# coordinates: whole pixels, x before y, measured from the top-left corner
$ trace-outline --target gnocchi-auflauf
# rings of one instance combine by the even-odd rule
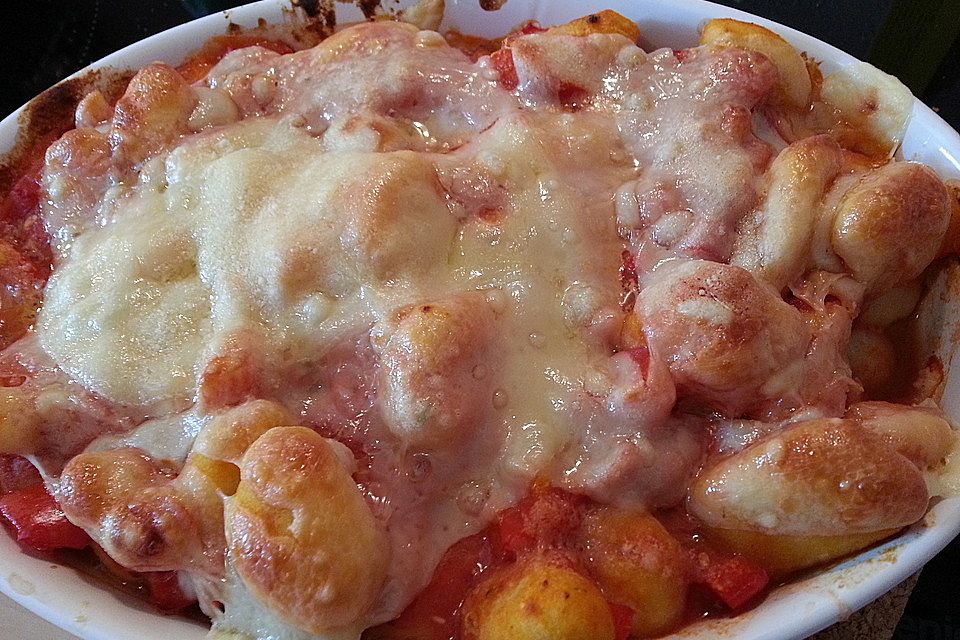
[[[735,614],[762,598],[772,582],[856,552],[922,520],[931,500],[956,488],[956,433],[939,407],[943,368],[915,336],[939,317],[932,282],[955,270],[960,238],[960,188],[921,164],[893,159],[913,98],[899,83],[866,64],[824,77],[817,63],[766,28],[726,18],[709,21],[696,48],[644,50],[638,25],[609,10],[551,28],[528,22],[497,42],[437,33],[443,2],[426,0],[397,20],[376,20],[343,28],[308,49],[250,34],[217,38],[178,68],[154,62],[135,73],[120,96],[92,90],[75,105],[75,120],[25,155],[3,203],[0,280],[0,517],[28,550],[90,549],[101,566],[169,612],[199,605],[215,638],[369,640],[620,640],[663,636],[707,612]]]

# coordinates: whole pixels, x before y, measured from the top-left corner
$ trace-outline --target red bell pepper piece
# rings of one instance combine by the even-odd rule
[[[499,84],[508,91],[512,91],[517,88],[519,81],[514,62],[512,52],[509,48],[503,48],[490,55],[491,67],[499,73]]]
[[[176,571],[164,571],[160,572],[150,572],[141,574],[150,602],[164,613],[176,613],[194,604],[196,600],[184,593],[180,586],[179,580]]]
[[[581,508],[583,498],[556,488],[544,486],[534,486],[528,496],[515,506],[500,512],[497,517],[496,534],[493,541],[495,550],[500,558],[511,560],[524,553],[539,548],[564,548],[570,537],[579,525]]]
[[[22,545],[34,550],[81,549],[91,544],[91,540],[84,531],[68,521],[59,505],[42,484],[12,492],[0,497],[0,517],[15,535],[15,539]]]
[[[520,26],[518,30],[518,35],[525,35],[543,33],[548,30],[544,28],[537,22],[532,20],[529,20]]]
[[[762,593],[769,582],[769,577],[763,568],[738,556],[733,556],[720,560],[713,560],[703,568],[702,578],[705,585],[719,600],[732,610],[738,610]]]
[[[0,454],[0,496],[41,484],[42,480],[36,468],[26,459],[20,456]]]

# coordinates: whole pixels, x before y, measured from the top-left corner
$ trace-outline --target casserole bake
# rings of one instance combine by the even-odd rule
[[[374,52],[385,49],[394,65],[376,65],[378,88],[339,99],[371,104],[417,124],[413,130],[398,128],[375,110],[357,122],[336,120],[337,99],[278,133],[274,123],[264,132],[263,119],[226,128],[226,120],[243,114],[231,109],[261,109],[257,94],[279,90],[284,104],[297,103],[297,91],[304,91],[299,73],[272,89],[268,81],[259,93],[255,86],[257,64],[280,65],[267,52],[237,52],[212,71],[223,74],[206,90],[190,93],[162,67],[147,67],[127,90],[131,97],[125,104],[122,99],[114,116],[109,143],[121,172],[133,168],[140,182],[117,180],[120,188],[109,195],[93,193],[101,220],[79,219],[75,214],[93,207],[75,200],[96,180],[104,146],[97,146],[96,134],[78,129],[48,152],[45,186],[52,202],[50,215],[63,214],[53,240],[63,265],[51,285],[39,324],[43,351],[53,355],[74,381],[81,380],[97,397],[67,394],[81,419],[74,421],[99,433],[106,421],[115,428],[125,420],[138,425],[134,434],[100,442],[96,449],[68,462],[63,482],[56,489],[72,521],[82,524],[117,559],[138,570],[181,569],[217,577],[218,544],[205,545],[221,528],[215,517],[199,517],[197,532],[184,531],[193,509],[205,510],[210,484],[227,497],[226,517],[230,551],[242,563],[251,557],[252,566],[237,568],[244,589],[286,621],[326,633],[357,614],[342,612],[343,606],[375,611],[378,605],[395,615],[398,603],[383,604],[383,594],[340,600],[335,589],[322,590],[333,612],[320,607],[300,607],[296,598],[312,588],[320,588],[317,574],[332,577],[361,574],[363,584],[376,584],[380,579],[399,586],[399,603],[408,601],[413,588],[403,588],[405,580],[421,586],[443,549],[519,498],[530,479],[555,466],[550,482],[599,501],[656,507],[677,503],[673,493],[701,462],[705,447],[695,435],[704,433],[703,410],[684,412],[684,419],[665,418],[673,406],[673,393],[737,419],[745,414],[767,418],[821,402],[834,408],[820,411],[832,416],[846,408],[847,379],[840,365],[826,366],[837,340],[823,339],[827,347],[814,348],[811,336],[825,336],[846,307],[833,304],[830,321],[817,320],[812,331],[804,326],[801,313],[737,268],[719,263],[732,259],[770,282],[774,292],[797,277],[797,257],[779,247],[774,260],[767,261],[764,222],[772,213],[758,220],[755,230],[742,234],[749,242],[732,241],[732,223],[754,207],[742,200],[755,170],[767,162],[762,145],[743,132],[743,111],[776,90],[779,99],[790,101],[793,85],[776,84],[786,73],[756,56],[720,63],[746,69],[746,74],[730,74],[731,87],[718,80],[719,104],[731,108],[728,120],[708,135],[683,128],[696,118],[676,116],[696,101],[689,96],[671,101],[663,95],[661,124],[673,118],[676,146],[702,153],[706,149],[711,162],[689,161],[682,148],[672,156],[658,157],[660,149],[644,147],[643,122],[633,123],[640,136],[620,158],[610,157],[619,150],[612,131],[604,140],[589,139],[611,130],[598,114],[617,86],[594,89],[589,83],[598,78],[566,77],[563,56],[584,57],[576,47],[590,46],[603,64],[604,46],[616,49],[616,65],[630,63],[618,57],[634,56],[644,67],[635,48],[626,48],[621,36],[559,36],[555,34],[519,36],[509,48],[518,86],[529,113],[511,114],[509,103],[503,103],[509,69],[503,57],[491,59],[494,75],[479,82],[478,72],[459,71],[464,84],[457,87],[484,96],[475,113],[465,110],[462,128],[445,126],[457,120],[444,111],[450,100],[429,85],[417,88],[415,80],[402,76],[404,55],[428,56],[419,51],[438,48],[445,73],[458,64],[450,52],[431,35],[384,22],[341,34],[325,45],[336,52],[363,50],[370,41]],[[441,519],[415,513],[418,495],[409,496],[407,481],[432,483],[451,466],[442,464],[443,455],[466,447],[482,447],[480,453],[465,460],[484,467],[483,445],[469,436],[473,424],[487,424],[486,412],[505,409],[517,426],[506,430],[507,445],[519,437],[518,456],[499,458],[496,467],[506,467],[512,482],[449,496],[464,529],[446,528],[440,541],[420,547],[435,558],[397,567],[384,579],[382,573],[389,564],[376,517],[392,518],[388,546],[405,547],[405,539],[421,542],[423,522],[443,528]],[[311,566],[305,560],[311,553],[263,552],[262,547],[274,543],[269,528],[293,524],[284,520],[284,511],[263,510],[262,501],[291,499],[301,509],[306,495],[297,489],[296,474],[266,487],[287,487],[293,493],[268,496],[260,480],[283,472],[287,460],[301,468],[308,463],[285,455],[273,458],[287,443],[298,443],[297,451],[313,451],[309,458],[318,465],[312,486],[330,486],[324,495],[338,502],[338,513],[354,514],[350,537],[336,542],[337,549],[361,544],[358,559],[329,575],[323,565]],[[247,401],[251,396],[276,398],[277,390],[256,388],[265,379],[282,378],[286,386],[292,370],[316,387],[321,397],[301,400],[310,423],[322,431],[332,426],[389,429],[379,442],[394,438],[413,451],[410,460],[390,461],[388,473],[371,463],[365,489],[378,484],[397,511],[376,513],[342,491],[348,483],[334,472],[348,451],[315,437],[312,431],[271,429],[246,454],[243,451],[259,434],[259,428],[296,422],[273,405]],[[850,533],[882,537],[923,514],[927,493],[901,457],[891,457],[887,447],[857,435],[862,432],[853,423],[806,424],[816,432],[869,449],[870,459],[896,471],[902,481],[876,487],[876,492],[900,497],[884,504],[890,511],[868,522],[851,518]],[[885,183],[910,184],[911,198],[919,202],[920,220],[929,215],[935,223],[916,227],[942,236],[950,202],[935,177],[912,164],[874,170],[855,156],[852,171],[857,185],[868,182],[860,192],[849,186],[840,193],[856,202],[859,193],[878,194],[868,181],[880,175]],[[856,206],[830,246],[870,292],[895,277],[912,280],[933,255],[918,259],[919,267],[898,257],[894,270],[858,252],[857,233],[872,235],[871,243],[887,237],[857,225]],[[721,530],[742,530],[744,521],[804,537],[822,523],[786,518],[785,525],[775,504],[761,514],[734,512],[738,519],[730,526],[731,505],[720,491],[702,493],[721,502],[700,504],[698,515]],[[675,332],[692,332],[682,324],[692,318],[751,336],[733,354],[741,360],[719,366],[714,363],[731,359],[721,334],[719,342],[702,342],[688,353],[670,352],[690,343],[687,338],[675,339]],[[663,183],[634,182],[630,156],[648,154],[642,165],[668,167],[675,162],[693,162],[692,180],[673,194]],[[580,184],[535,172],[536,190],[519,185],[530,177],[514,154],[505,162],[496,156],[517,144],[526,160],[539,139],[551,150],[568,149],[555,158],[552,154],[533,155],[529,162],[562,175],[573,166]],[[591,451],[568,442],[550,442],[574,431],[570,428],[542,428],[580,400],[590,403],[585,416],[573,419],[594,429],[579,441],[591,440]],[[798,144],[794,156],[814,158],[810,166],[829,174],[831,161],[838,169],[820,181],[825,185],[851,160],[830,143]],[[699,60],[680,51],[651,64],[674,65],[668,74],[695,68],[698,63],[708,68],[734,49],[722,45],[736,26],[727,25],[712,50]],[[473,158],[467,170],[454,162],[452,167],[426,166],[421,156],[389,151],[376,157],[363,155],[366,148],[412,148],[430,153],[447,150]],[[560,245],[544,231],[519,235],[525,244],[511,243],[510,222],[535,230],[543,217],[534,217],[535,225],[516,212],[534,215],[535,207],[547,206],[556,216]],[[624,435],[606,413],[622,412],[625,406],[637,411],[627,419],[631,425],[648,424],[656,433],[645,434],[655,446],[645,447],[631,441],[624,456]],[[192,435],[205,416],[221,416],[208,419],[176,481],[164,461],[184,459],[169,431],[161,439],[152,435],[165,430]],[[388,399],[378,404],[381,424],[356,424],[357,416],[363,418],[365,389],[355,381],[373,373],[377,391]],[[331,378],[313,379],[298,349],[318,353],[312,339],[334,352]],[[637,249],[661,245],[665,251],[701,260],[669,264],[641,287],[650,253]],[[461,234],[460,258],[470,255],[466,263],[483,265],[477,272],[463,266],[458,273],[456,257],[444,251],[451,241],[429,242],[458,232],[452,222],[475,226],[475,237]],[[625,286],[627,299],[638,295],[639,314],[625,316],[617,304],[602,304],[613,293],[603,275],[619,271],[626,277],[615,278],[616,294]],[[149,157],[178,135],[177,125],[201,130],[157,167],[148,167]],[[558,298],[571,317],[548,318],[550,306],[539,301],[529,305],[531,311],[513,311],[509,305],[531,301],[525,296],[546,294]],[[597,366],[598,376],[585,375],[578,368],[591,361],[590,340],[607,341],[605,349],[621,354]],[[318,501],[296,517],[313,521],[304,531],[338,530],[323,523],[331,508]],[[713,207],[708,224],[683,225],[675,219],[687,209],[701,210],[691,199],[700,198]],[[610,211],[611,202],[595,198],[596,192],[615,194],[621,232],[628,237],[629,259],[621,262],[623,246],[606,211]],[[886,151],[882,146],[888,131],[844,143],[874,156],[874,160]],[[48,439],[45,449],[18,442],[13,445],[44,456],[50,477],[59,476],[58,453]],[[135,470],[127,494],[116,496],[119,510],[106,499],[119,484],[109,473]],[[494,141],[492,158],[481,154],[464,142],[481,130]],[[285,216],[276,212],[316,210],[305,228],[284,226]],[[745,446],[736,436],[755,437],[758,425],[722,425],[730,429],[732,446]],[[324,153],[341,153],[350,172],[317,155],[315,136],[330,147]],[[190,415],[190,376],[200,374],[199,415]],[[282,375],[249,375],[250,367],[276,367],[270,358],[282,354]],[[812,369],[834,376],[807,389],[793,380],[811,381],[809,362],[821,358]],[[147,242],[143,227],[150,224],[164,224],[162,246]],[[351,336],[350,322],[324,322],[338,313],[373,329]],[[316,248],[339,242],[342,253],[335,262],[317,255]],[[307,567],[315,571],[307,586],[281,584]],[[513,296],[498,296],[488,277],[493,272],[499,284],[516,282]],[[294,564],[267,567],[267,575],[258,573],[260,558],[295,559]],[[655,466],[655,473],[643,473],[643,483],[635,482],[638,467],[653,467],[667,453],[680,461]],[[357,278],[366,283],[345,311],[323,298],[339,300],[355,295]],[[422,509],[450,509],[433,490]],[[424,294],[424,281],[457,294],[435,297]],[[406,473],[398,488],[384,481],[396,465]],[[507,354],[497,353],[490,335],[509,336]],[[800,363],[789,382],[771,382],[773,375]],[[103,256],[120,255],[128,258],[107,258],[132,270],[103,269]],[[61,184],[72,177],[68,162],[87,173],[76,184]],[[328,328],[347,338],[344,347],[316,330]],[[54,443],[72,456],[71,448],[87,444],[59,438]],[[437,277],[436,264],[453,265],[452,280]],[[342,87],[326,67],[316,81]],[[140,453],[116,448],[117,444],[131,444],[151,453],[149,461]],[[281,291],[250,289],[250,283],[282,284]],[[584,515],[587,533],[594,519],[605,516],[589,508]],[[112,294],[124,285],[132,283],[135,289],[118,301]],[[148,117],[139,117],[140,103],[156,98]],[[496,318],[505,314],[522,318],[505,329]],[[270,308],[282,308],[280,319],[255,317]],[[945,450],[932,452],[919,466],[929,466],[940,459]],[[205,285],[216,293],[209,311],[204,307]],[[844,303],[844,296],[860,296],[842,287],[830,295]],[[790,153],[779,156],[781,171],[791,172]],[[588,259],[576,254],[578,241],[587,238]],[[290,57],[290,66],[313,63],[313,57]],[[117,415],[117,407],[139,407],[143,413]],[[215,609],[221,592],[206,596],[208,611]],[[776,392],[787,388],[801,397],[790,406],[790,399]],[[182,414],[174,420],[144,420],[145,416]],[[348,432],[325,432],[356,445]],[[226,90],[235,104],[218,110]],[[476,470],[460,461],[453,474]],[[436,188],[423,188],[437,182],[446,196],[437,201]],[[599,544],[602,534],[588,535],[587,546]],[[413,307],[396,301],[414,292]],[[511,553],[526,552],[522,535]],[[410,234],[409,229],[431,228],[431,235]],[[505,232],[506,251],[485,249],[497,246]],[[487,175],[505,175],[510,189]],[[638,215],[664,219],[653,227]],[[184,490],[201,504],[183,504]],[[572,394],[551,397],[553,385]],[[323,283],[322,296],[308,290],[317,282]],[[552,560],[538,571],[560,571]],[[713,486],[711,475],[701,473],[699,482]],[[103,398],[114,412],[104,421]],[[717,141],[728,144],[721,152],[709,151]],[[298,618],[307,608],[319,620]],[[149,116],[159,114],[167,119],[158,126]],[[689,286],[691,297],[672,300]],[[132,319],[126,313],[133,305],[141,309]],[[546,381],[530,371],[549,371]],[[82,441],[87,435],[79,428],[72,433]],[[122,213],[115,216],[110,209],[123,203]],[[822,258],[828,272],[834,255]],[[546,412],[535,403],[551,400]],[[295,536],[292,544],[314,544]],[[18,424],[17,438],[30,431]],[[391,69],[401,78],[390,85]],[[538,361],[540,351],[557,349]],[[613,525],[599,526],[599,531],[617,530]],[[736,306],[745,291],[749,302]],[[733,313],[734,324],[727,324],[725,314]],[[762,310],[759,323],[749,314]],[[521,277],[509,282],[500,273]],[[239,464],[239,485],[232,464]],[[396,211],[412,218],[398,221]],[[706,109],[713,117],[724,109]],[[866,543],[860,538],[847,551]],[[245,547],[252,539],[261,549]],[[764,324],[763,319],[777,318],[777,323]],[[172,513],[168,527],[162,518]],[[336,227],[347,219],[352,226]],[[29,418],[29,409],[16,412]],[[171,530],[181,537],[170,541]],[[117,246],[117,254],[103,248]],[[636,402],[646,392],[650,399]]]

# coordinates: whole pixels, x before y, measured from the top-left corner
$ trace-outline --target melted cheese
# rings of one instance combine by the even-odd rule
[[[680,329],[658,326],[659,308],[647,309],[648,341],[629,334],[620,275],[624,251],[636,253],[640,284],[688,326],[729,329],[733,345],[742,326],[757,334],[757,357],[743,350],[743,371],[770,351],[761,310],[703,297],[712,280],[683,299],[656,264],[666,258],[727,258],[732,250],[737,222],[755,206],[770,150],[750,130],[751,110],[774,86],[776,73],[767,60],[739,50],[645,53],[620,36],[525,36],[513,44],[520,85],[516,95],[502,90],[487,60],[477,64],[410,26],[377,22],[344,31],[311,50],[282,57],[255,47],[226,56],[192,98],[182,86],[168,116],[190,131],[151,157],[120,157],[94,195],[56,176],[66,169],[48,160],[46,220],[62,243],[37,326],[40,344],[64,372],[111,406],[131,407],[148,419],[127,434],[103,436],[89,446],[93,451],[135,445],[156,458],[183,462],[210,412],[253,395],[275,401],[303,423],[364,453],[354,478],[386,533],[391,558],[383,591],[357,627],[389,621],[424,587],[444,550],[520,499],[535,476],[604,502],[648,508],[677,504],[699,466],[705,442],[703,419],[672,413],[679,392],[705,397],[704,384],[683,387],[664,345]],[[189,573],[218,633],[301,640],[309,636],[250,595],[228,558],[223,574]],[[737,277],[724,285],[731,299],[751,294],[799,326],[800,314],[745,270],[725,269]],[[791,339],[782,359],[798,377],[810,337],[782,326]],[[726,369],[689,359],[691,369],[706,368],[722,392],[739,381]],[[136,109],[119,121],[129,147],[138,149]],[[212,89],[230,118],[207,118]],[[741,394],[772,387],[764,368]],[[583,91],[582,102],[572,106],[561,99],[564,85]],[[717,362],[731,355],[718,337]],[[173,133],[152,131],[151,145]],[[336,557],[337,549],[318,549],[318,557]],[[149,76],[134,84],[149,95]]]
[[[382,478],[384,495],[397,504],[390,526],[396,551],[391,584],[376,620],[392,618],[422,585],[444,549],[519,497],[535,474],[549,473],[562,483],[563,473],[578,465],[574,452],[583,447],[583,423],[618,421],[583,389],[599,380],[601,396],[610,393],[605,365],[620,316],[618,271],[622,246],[614,224],[612,192],[636,172],[623,153],[610,154],[619,144],[615,127],[608,119],[519,113],[499,121],[481,144],[436,159],[406,151],[381,153],[327,151],[305,131],[271,119],[242,123],[186,141],[164,159],[163,178],[111,193],[104,208],[117,210],[113,220],[79,235],[50,285],[39,325],[42,345],[69,373],[106,398],[120,404],[164,406],[193,400],[205,369],[233,333],[253,334],[265,361],[260,372],[292,409],[304,405],[309,392],[284,380],[289,372],[320,365],[330,348],[366,331],[405,304],[481,289],[496,318],[498,350],[506,356],[475,375],[488,378],[490,420],[481,431],[490,442],[476,463],[443,473],[433,488],[449,497],[423,506],[391,477]],[[100,440],[96,449],[134,443],[161,457],[183,459],[183,444],[195,430],[187,416],[147,422],[130,437]],[[437,175],[459,194],[477,173],[492,179],[508,194],[494,223],[446,201]],[[457,506],[461,488],[479,484],[489,501],[471,514]],[[368,433],[389,440],[375,418]],[[319,403],[337,402],[321,393]],[[439,456],[436,464],[453,464]]]
[[[501,120],[489,134],[478,161],[507,185],[510,198],[501,223],[494,226],[480,219],[469,220],[463,227],[452,264],[454,281],[461,287],[495,288],[505,295],[502,318],[504,349],[509,355],[504,364],[496,397],[491,399],[507,429],[506,467],[526,480],[553,465],[577,435],[584,381],[607,357],[583,332],[584,325],[617,313],[619,242],[612,218],[611,187],[631,174],[633,169],[609,161],[609,150],[618,143],[608,121],[574,122],[562,116],[521,116]],[[581,288],[591,307],[587,312],[567,311],[564,293],[572,287]],[[597,169],[596,174],[564,165],[578,162]],[[584,324],[570,323],[567,316],[586,315]],[[583,180],[575,183],[565,176],[577,169]]]
[[[285,362],[311,357],[348,325],[365,323],[363,286],[384,284],[401,289],[413,278],[428,278],[447,255],[455,224],[432,182],[431,166],[415,154],[324,154],[311,137],[292,129],[269,134],[263,123],[187,143],[167,159],[165,188],[143,187],[115,196],[124,200],[115,222],[87,232],[74,243],[68,260],[51,281],[38,325],[43,347],[71,374],[108,399],[123,405],[192,398],[202,369],[228,334],[246,329],[266,342],[270,356]],[[434,229],[428,237],[414,232],[419,228]]]

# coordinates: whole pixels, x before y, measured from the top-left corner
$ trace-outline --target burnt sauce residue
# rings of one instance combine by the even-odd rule
[[[479,0],[480,7],[486,11],[495,11],[500,9],[505,3],[506,5],[506,0]]]
[[[356,4],[363,14],[368,20],[374,18],[377,14],[380,7],[380,0],[357,0]]]
[[[315,31],[328,35],[332,32],[336,25],[336,13],[332,0],[291,0],[292,6],[301,9],[308,19],[308,25],[312,26]]]
[[[65,132],[74,127],[74,116],[77,104],[86,94],[98,88],[111,103],[121,94],[134,72],[103,68],[61,82],[48,89],[30,101],[25,107],[18,120],[19,130],[14,148],[0,157],[0,193],[6,193],[24,170],[38,147],[45,147]]]
[[[300,8],[310,17],[314,17],[318,16],[322,5],[328,4],[318,0],[292,0],[293,5]]]

